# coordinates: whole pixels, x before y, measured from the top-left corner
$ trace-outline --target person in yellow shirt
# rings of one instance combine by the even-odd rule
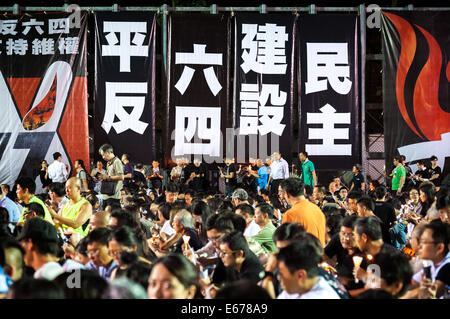
[[[92,215],[92,205],[86,199],[81,196],[81,180],[76,177],[71,177],[66,183],[66,195],[70,200],[64,204],[61,209],[61,215],[58,214],[52,207],[48,206],[47,207],[52,217],[60,226],[60,227],[66,235],[70,235],[70,243],[74,246],[78,245],[79,240],[87,235],[89,231],[89,221]]]
[[[48,210],[43,201],[34,195],[36,189],[36,185],[34,181],[29,177],[21,177],[16,180],[16,185],[17,191],[16,189],[17,198],[24,204],[36,203],[40,205],[43,209],[45,214],[44,219],[52,224],[54,224],[50,214]],[[22,211],[21,216],[16,226],[23,226],[24,222],[24,216],[27,210],[24,206]]]

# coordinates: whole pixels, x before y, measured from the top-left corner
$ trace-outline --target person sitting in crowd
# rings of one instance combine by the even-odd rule
[[[257,257],[249,248],[247,241],[242,233],[235,230],[224,235],[219,239],[220,251],[220,257],[225,267],[233,268],[237,273],[237,278],[227,278],[227,282],[243,279],[248,279],[256,283],[261,280],[260,274],[264,269]]]
[[[25,204],[33,203],[33,202],[38,204],[42,206],[44,210],[45,214],[44,219],[52,224],[54,224],[51,216],[48,210],[43,201],[34,195],[36,188],[36,184],[31,178],[27,177],[20,177],[16,180],[17,198]],[[22,226],[24,222],[24,214],[25,210],[22,210],[21,216],[17,224],[18,226]]]
[[[274,253],[276,249],[275,244],[273,240],[273,235],[276,229],[272,222],[273,214],[273,207],[267,203],[263,203],[256,206],[254,218],[255,223],[259,226],[261,230],[255,235],[250,237],[260,244],[266,253]]]
[[[237,214],[241,216],[245,219],[246,223],[246,228],[243,236],[250,237],[257,235],[261,230],[261,227],[257,224],[254,217],[255,211],[255,210],[251,205],[244,203],[243,204],[239,204],[235,209],[235,214]]]
[[[149,278],[148,289],[148,297],[151,299],[192,299],[201,297],[198,281],[198,275],[195,268],[183,255],[170,253],[170,254],[155,261]]]
[[[312,235],[301,240],[295,241],[285,247],[280,249],[276,256],[278,264],[279,274],[281,285],[284,291],[276,298],[281,299],[291,298],[302,299],[340,299],[340,297],[332,287],[328,284],[326,280],[319,275],[319,264],[322,258],[322,249],[321,244],[317,238]]]
[[[63,267],[58,263],[59,259],[57,256],[60,248],[60,241],[55,227],[43,219],[35,217],[26,221],[23,229],[18,238],[22,245],[25,251],[24,261],[27,266],[31,267],[35,270],[33,277],[36,279],[45,279],[52,280],[65,271]]]
[[[86,237],[87,245],[87,254],[91,260],[84,266],[88,270],[93,270],[97,272],[103,279],[110,280],[113,270],[118,266],[112,257],[109,252],[108,245],[108,241],[111,235],[111,230],[107,228],[98,228],[93,231]]]

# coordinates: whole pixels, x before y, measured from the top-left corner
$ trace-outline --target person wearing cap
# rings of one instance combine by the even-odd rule
[[[76,177],[71,177],[66,183],[66,193],[69,200],[68,202],[64,204],[61,210],[61,216],[56,213],[49,205],[48,208],[51,215],[62,227],[64,232],[72,234],[71,239],[72,243],[75,247],[80,239],[88,234],[89,230],[89,221],[92,215],[92,205],[86,199],[81,196],[81,180]]]
[[[36,185],[34,181],[29,177],[21,177],[16,180],[16,185],[17,189],[16,192],[18,200],[25,204],[36,203],[42,206],[44,210],[45,215],[44,219],[53,225],[53,221],[49,212],[43,201],[33,194],[36,189]],[[23,208],[21,216],[17,224],[18,226],[22,226],[24,222],[24,215],[26,210]]]
[[[36,279],[43,279],[52,280],[64,272],[63,267],[58,262],[59,258],[57,256],[59,249],[59,240],[56,228],[48,222],[38,217],[35,217],[30,219],[26,222],[22,231],[17,239],[21,242],[22,246],[25,250],[24,263],[35,270],[33,277]]]

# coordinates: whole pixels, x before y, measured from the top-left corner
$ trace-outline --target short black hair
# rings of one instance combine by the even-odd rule
[[[65,185],[64,183],[54,182],[50,184],[49,185],[48,187],[49,191],[53,192],[58,196],[56,197],[61,197],[65,195]]]
[[[244,233],[247,226],[247,224],[245,218],[240,215],[232,213],[228,213],[230,214],[225,216],[230,216],[231,220],[233,224],[234,229],[243,233]],[[222,215],[222,219],[223,217],[225,215]]]
[[[282,190],[288,194],[293,197],[298,197],[302,195],[304,195],[304,184],[300,178],[296,178],[292,177],[284,180],[280,183]]]
[[[186,195],[190,195],[192,198],[196,197],[196,191],[192,189],[187,189],[184,193],[186,197]]]
[[[375,188],[375,197],[378,199],[382,199],[386,194],[387,192],[387,188],[383,185],[381,185]]]
[[[318,265],[322,259],[322,255],[320,250],[318,250],[317,243],[315,243],[313,238],[316,238],[312,235],[307,237],[308,233],[304,233],[302,239],[293,241],[290,245],[280,249],[279,253],[276,255],[278,262],[284,262],[290,273],[294,273],[298,270],[303,269],[307,272],[308,277],[311,278],[318,276]]]
[[[235,230],[234,230],[230,232],[221,237],[219,241],[222,244],[228,244],[229,248],[234,251],[238,250],[242,250],[244,252],[244,256],[248,255],[249,248],[248,243],[242,232]]]
[[[101,227],[103,228],[97,228],[88,234],[87,239],[87,245],[94,243],[92,242],[97,242],[105,246],[107,246],[110,237],[112,232],[109,228],[105,228]]]
[[[353,229],[355,225],[356,221],[358,218],[358,216],[356,215],[347,215],[349,216],[345,216],[342,222],[341,226]]]
[[[25,190],[26,189],[28,189],[28,191],[30,194],[34,194],[36,190],[36,185],[33,179],[29,177],[23,176],[24,177],[19,177],[16,181],[16,185],[20,185],[21,188]]]
[[[447,254],[449,250],[450,229],[450,225],[446,223],[443,223],[440,219],[436,219],[426,225],[424,230],[428,229],[432,231],[432,237],[434,242],[437,243],[443,243],[444,245],[444,255],[448,255]]]
[[[165,190],[166,192],[177,193],[179,192],[179,188],[178,187],[175,183],[171,182],[169,182],[166,186]]]
[[[359,235],[366,234],[369,239],[373,241],[377,240],[382,239],[382,233],[381,226],[379,221],[373,217],[360,217],[356,220],[354,228]]]
[[[163,203],[158,206],[158,210],[166,220],[170,220],[170,212],[172,208],[172,205],[169,203]]]
[[[56,160],[63,155],[60,154],[62,153],[56,152],[52,154],[54,155],[53,156],[54,160]]]
[[[372,211],[374,211],[375,207],[375,204],[372,198],[368,196],[363,196],[357,200],[357,204],[361,205]]]
[[[265,203],[261,203],[256,206],[257,209],[258,207],[263,214],[268,214],[269,219],[272,219],[274,215],[273,213],[274,211],[273,207],[269,204]]]
[[[206,226],[206,230],[208,231],[214,229],[215,229],[219,232],[226,232],[234,230],[234,225],[232,220],[229,214],[214,214],[216,215],[212,215],[207,219]]]
[[[45,213],[44,209],[40,204],[36,202],[31,202],[33,203],[24,204],[24,207],[28,208],[29,211],[35,212],[38,217],[43,218],[45,217]]]
[[[396,161],[401,163],[402,161],[403,160],[401,155],[396,155],[395,157],[394,155],[394,160],[396,160]]]
[[[235,211],[239,210],[237,209],[241,210],[242,214],[247,214],[251,216],[254,216],[254,209],[251,205],[244,203],[242,204],[238,204],[240,205],[236,206]]]
[[[407,257],[402,252],[395,250],[387,250],[379,252],[374,258],[374,264],[380,265],[381,273],[380,271],[381,278],[385,280],[388,285],[392,284],[399,281],[403,283],[402,289],[393,297],[399,297],[403,295],[407,290],[411,282],[413,274],[413,270],[411,266]]]
[[[273,235],[273,238],[274,242],[280,241],[293,240],[300,238],[306,231],[304,227],[297,223],[293,223],[289,222],[288,223],[284,223],[277,228],[276,229]]]
[[[352,191],[348,193],[347,198],[351,199],[355,199],[357,200],[363,196],[363,193],[360,191]]]
[[[133,228],[136,226],[135,223],[135,219],[132,214],[128,211],[123,210],[121,211],[114,211],[111,213],[110,218],[116,218],[117,220],[117,227],[126,226]]]

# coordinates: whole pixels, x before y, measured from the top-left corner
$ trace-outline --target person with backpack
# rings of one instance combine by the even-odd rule
[[[94,188],[95,187],[95,183],[91,176],[86,170],[84,163],[84,161],[80,159],[78,159],[74,162],[74,166],[76,170],[76,177],[78,177],[81,181],[81,192],[83,193],[87,193],[91,192]]]

